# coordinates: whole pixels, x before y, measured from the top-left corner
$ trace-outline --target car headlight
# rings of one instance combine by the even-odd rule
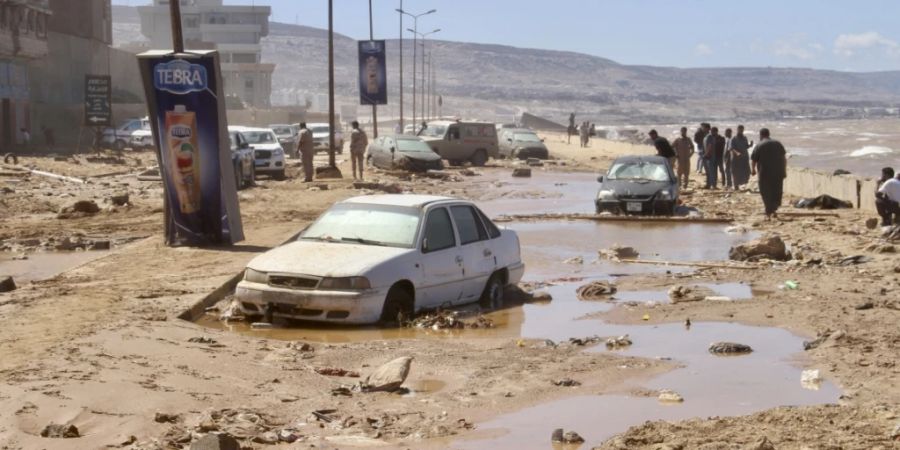
[[[279,148],[273,150],[273,154],[281,154],[283,153],[283,149]]]
[[[671,191],[666,189],[667,190],[663,190],[659,191],[659,196],[658,194],[659,199],[666,200],[671,200],[673,197]]]
[[[245,269],[244,276],[244,280],[249,282],[260,283],[264,284],[268,282],[267,277],[267,273],[263,272],[257,271],[248,267]]]
[[[597,195],[598,199],[603,200],[615,200],[616,196],[613,190],[600,190]]]
[[[370,281],[365,277],[344,277],[336,278],[326,277],[321,280],[318,287],[320,289],[345,290],[362,290],[371,288]]]

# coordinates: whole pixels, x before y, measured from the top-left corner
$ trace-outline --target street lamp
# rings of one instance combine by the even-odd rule
[[[434,13],[438,10],[434,9],[420,14],[412,14],[403,10],[402,7],[395,10],[402,15],[407,15],[413,18],[414,22],[414,26],[413,29],[408,29],[414,33],[414,44],[413,91],[413,125],[415,130],[416,116],[416,79],[415,75],[416,71],[416,54],[417,50],[416,46],[417,26],[417,18]],[[403,106],[402,101],[402,95],[401,97],[401,125],[403,118],[403,114],[402,110]],[[402,58],[400,70],[402,78]],[[402,32],[401,34],[401,46],[402,44]],[[402,92],[402,86],[401,88],[401,94]]]

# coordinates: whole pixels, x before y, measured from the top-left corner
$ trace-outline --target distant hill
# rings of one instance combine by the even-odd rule
[[[571,52],[520,48],[500,45],[429,40],[426,47],[433,55],[439,93],[444,97],[444,113],[486,119],[508,121],[526,111],[564,124],[569,112],[578,112],[578,118],[603,123],[647,123],[697,121],[701,119],[777,119],[800,116],[820,118],[849,118],[888,113],[884,109],[900,106],[900,72],[856,73],[793,68],[716,68],[692,69],[622,65],[608,59]],[[327,92],[327,31],[317,28],[271,22],[269,36],[263,40],[263,61],[278,64],[273,77],[273,104],[296,104]],[[356,78],[357,74],[356,42],[347,36],[335,34],[336,91],[339,104],[357,104]],[[140,35],[138,16],[134,7],[113,6],[114,45],[132,48],[147,40]],[[397,96],[398,40],[388,39],[389,97],[394,104]],[[404,40],[404,71],[406,114],[411,116],[412,40]],[[390,105],[381,113],[388,116],[396,113],[396,108]]]

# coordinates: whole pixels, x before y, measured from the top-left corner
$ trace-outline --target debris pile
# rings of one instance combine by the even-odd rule
[[[631,247],[614,244],[613,246],[607,249],[600,250],[599,253],[600,257],[613,260],[628,259],[639,258],[639,253],[635,249]]]
[[[617,292],[617,286],[606,281],[596,281],[580,286],[576,291],[577,295],[580,300],[601,300],[608,299],[609,297]]]
[[[382,365],[373,372],[363,381],[359,383],[359,390],[363,392],[371,392],[382,391],[391,392],[397,390],[405,381],[409,373],[413,357],[400,357]]]
[[[778,235],[768,235],[759,239],[734,246],[729,251],[729,259],[739,261],[756,261],[766,259],[780,261],[785,261],[790,259],[785,243]]]
[[[573,431],[564,432],[563,428],[559,428],[554,430],[551,436],[551,440],[553,443],[572,444],[580,444],[584,442],[584,440],[577,432]]]
[[[616,349],[626,347],[632,345],[632,342],[628,334],[616,337],[612,337],[606,340],[606,347],[609,349]]]
[[[408,326],[413,328],[438,330],[461,329],[469,329],[492,328],[494,325],[492,320],[486,317],[480,315],[471,321],[465,321],[460,318],[458,311],[436,311],[438,312],[429,313],[418,316],[409,322]]]
[[[718,355],[734,355],[751,353],[754,350],[748,345],[730,342],[716,342],[711,344],[708,350],[710,353]]]
[[[672,303],[679,303],[701,301],[715,293],[711,289],[695,286],[674,285],[668,291],[668,297]]]

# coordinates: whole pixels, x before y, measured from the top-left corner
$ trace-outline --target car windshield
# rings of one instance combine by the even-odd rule
[[[664,164],[651,162],[636,162],[615,163],[608,172],[607,179],[612,180],[637,180],[660,181],[669,181],[669,176],[667,168]]]
[[[328,126],[319,126],[317,127],[312,127],[311,130],[314,134],[328,134],[329,128]]]
[[[428,125],[420,134],[420,136],[433,137],[443,137],[446,131],[447,127],[440,125]]]
[[[277,135],[291,135],[293,134],[291,129],[292,128],[284,126],[286,127],[274,127],[272,128],[273,132]]]
[[[515,141],[526,142],[541,142],[540,138],[536,135],[531,133],[515,133],[513,138]]]
[[[246,131],[241,133],[249,144],[276,143],[276,138],[272,132],[264,131]]]
[[[424,142],[420,140],[416,139],[397,139],[397,150],[403,152],[432,152],[432,149]]]
[[[368,245],[376,245],[409,248],[413,248],[420,220],[419,210],[410,207],[349,203],[340,203],[330,209],[300,235],[299,240],[313,240],[333,242],[347,242]]]

